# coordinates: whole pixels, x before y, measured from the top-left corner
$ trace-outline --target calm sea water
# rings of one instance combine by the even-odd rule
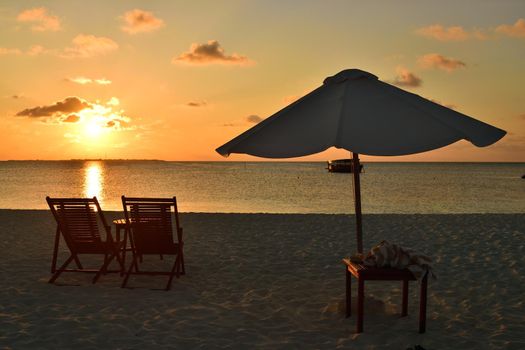
[[[153,161],[9,161],[0,163],[0,208],[25,209],[46,209],[45,196],[72,197],[97,196],[105,210],[121,210],[120,195],[162,197],[177,195],[180,212],[225,212],[310,213],[353,213],[352,175],[328,173],[325,168],[326,164],[319,162],[300,163],[232,162],[175,162]],[[525,213],[525,179],[520,179],[525,172],[525,163],[510,164],[496,163],[365,163],[365,172],[361,175],[362,189],[362,207],[364,213]]]

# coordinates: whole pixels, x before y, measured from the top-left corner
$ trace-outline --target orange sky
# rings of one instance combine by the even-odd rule
[[[525,161],[525,101],[522,84],[525,79],[525,3],[521,1],[484,1],[477,3],[475,12],[469,2],[443,1],[431,4],[415,0],[402,2],[379,1],[368,4],[356,1],[304,1],[299,8],[296,2],[240,1],[217,2],[213,1],[131,1],[119,2],[97,1],[8,1],[0,3],[0,159],[147,158],[174,160],[225,160],[213,150],[321,84],[325,77],[351,67],[366,70],[389,82],[507,131],[508,135],[494,145],[480,149],[464,141],[439,150],[406,157],[363,157],[364,160],[411,161]],[[297,160],[323,160],[348,156],[348,151],[332,150]],[[232,155],[229,160],[263,160],[243,155]]]

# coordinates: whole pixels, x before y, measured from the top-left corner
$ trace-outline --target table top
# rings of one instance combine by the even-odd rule
[[[117,226],[125,226],[126,224],[126,219],[122,218],[121,219],[117,219],[113,220],[113,224],[115,224]]]
[[[386,268],[370,267],[365,265],[361,263],[356,263],[349,260],[345,258],[343,262],[347,267],[349,272],[351,272],[356,278],[360,278],[368,280],[416,280],[416,279],[410,270],[406,269]]]

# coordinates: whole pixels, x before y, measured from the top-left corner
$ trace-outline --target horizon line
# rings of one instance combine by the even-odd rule
[[[12,159],[0,160],[0,162],[67,162],[90,161],[131,161],[154,162],[164,162],[209,163],[272,163],[325,163],[330,160],[302,160],[288,159],[284,160],[278,159],[244,160],[174,160],[138,158],[72,158],[70,159]],[[451,161],[439,160],[416,161],[396,160],[389,161],[381,160],[359,160],[363,163],[525,163],[525,161],[480,161],[458,160]],[[347,158],[339,158],[343,160]]]

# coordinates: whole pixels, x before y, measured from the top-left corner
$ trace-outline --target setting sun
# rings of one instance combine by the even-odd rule
[[[84,132],[86,136],[93,138],[98,138],[103,132],[103,126],[101,126],[99,121],[95,119],[91,119],[84,124]]]

